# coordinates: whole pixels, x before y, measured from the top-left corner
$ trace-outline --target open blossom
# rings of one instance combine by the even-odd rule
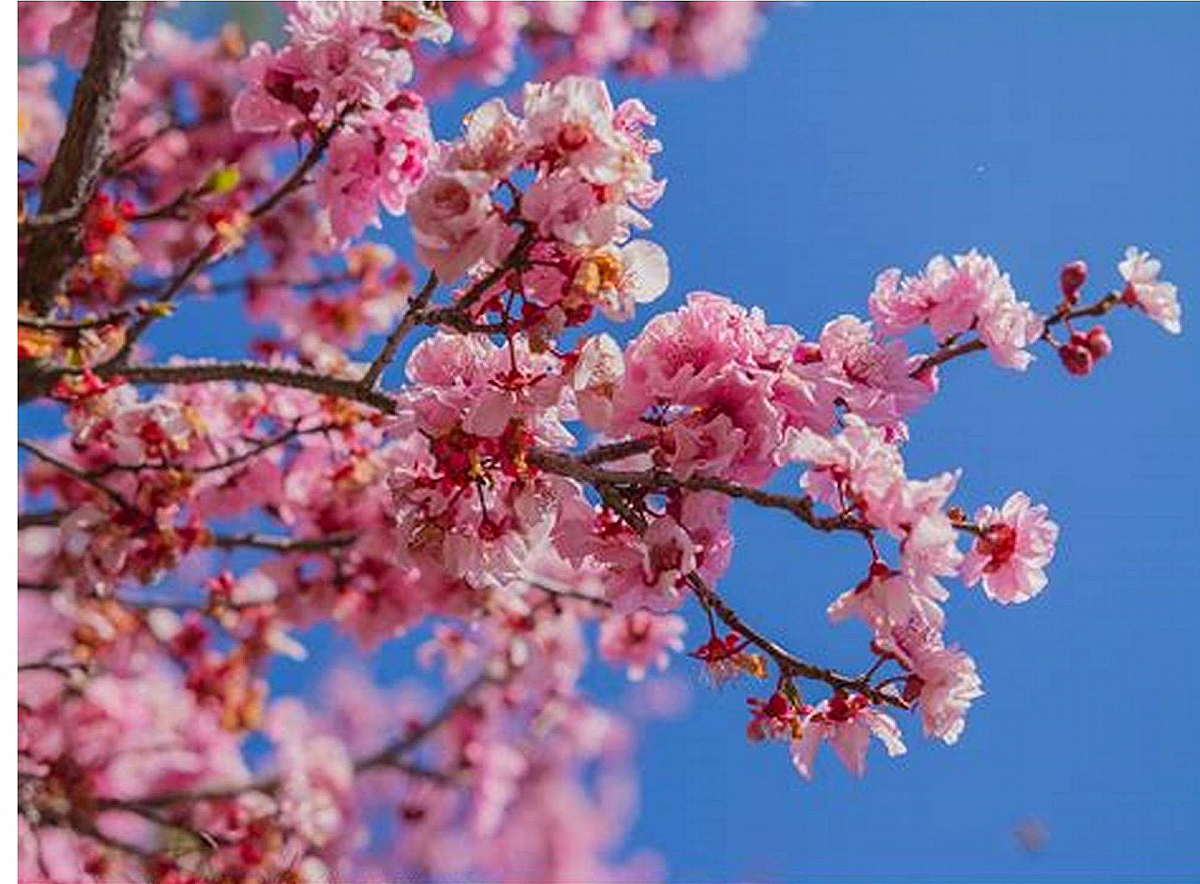
[[[523,199],[522,208],[524,216],[536,225],[540,233],[578,247],[598,248],[614,241],[626,239],[632,226],[640,224],[641,216],[624,204],[603,199],[594,185],[572,173],[565,171],[536,180]]]
[[[1027,302],[1018,301],[1008,275],[1001,271],[993,258],[973,250],[950,258],[940,255],[931,258],[921,276],[903,278],[900,271],[893,268],[881,274],[869,299],[871,315],[884,334],[899,335],[927,323],[938,341],[976,328],[997,364],[1023,370],[1033,358],[1026,350],[1042,335],[1043,323]]]
[[[500,234],[500,223],[489,194],[493,181],[485,173],[473,171],[444,171],[437,169],[430,173],[410,199],[409,212],[417,245],[417,258],[437,273],[440,279],[456,280],[488,253]]]
[[[751,741],[799,739],[802,735],[802,722],[803,714],[792,699],[782,691],[777,691],[764,701],[757,698],[746,698],[752,717],[747,726],[747,736]]]
[[[767,324],[760,311],[747,311],[721,295],[696,291],[680,310],[654,317],[626,350],[626,378],[615,403],[613,432],[636,432],[648,422],[661,424],[665,440],[661,459],[683,474],[721,472],[748,482],[761,482],[776,468],[786,428],[791,418],[788,380],[783,371],[800,339],[793,330]]]
[[[561,80],[528,85],[523,96],[523,113],[528,136],[544,150],[560,158],[565,167],[579,173],[580,177],[595,184],[610,184],[619,181],[622,174],[621,166],[627,147],[613,123],[614,108],[606,86],[602,81],[587,77],[570,76]]]
[[[924,379],[911,376],[921,361],[920,357],[910,356],[904,343],[899,340],[878,340],[870,324],[851,316],[840,316],[826,324],[818,340],[825,382],[832,388],[832,393],[844,402],[849,410],[874,425],[896,424],[907,414],[925,404],[937,389]]]
[[[1125,258],[1117,267],[1127,284],[1123,294],[1127,302],[1135,304],[1157,323],[1172,334],[1179,334],[1181,330],[1181,310],[1175,285],[1158,278],[1161,271],[1161,262],[1133,245],[1126,250]]]
[[[317,187],[321,201],[327,206],[334,235],[343,240],[357,236],[369,223],[378,226],[378,207],[381,203],[391,214],[400,214],[425,173],[433,141],[427,112],[419,95],[405,91],[397,94],[384,109],[365,114],[351,126],[338,132],[331,141],[326,162],[319,172]]]
[[[640,681],[651,668],[666,670],[670,651],[680,652],[683,648],[682,635],[686,628],[685,621],[681,617],[671,614],[662,615],[643,610],[635,610],[626,614],[609,617],[601,624],[599,642],[600,655],[611,664],[626,664],[630,680]]]
[[[613,398],[625,372],[623,354],[619,345],[610,335],[603,334],[589,337],[578,352],[571,375],[571,386],[575,393],[576,401],[581,417],[588,425],[599,428],[607,425],[611,418]]]
[[[545,227],[568,233],[562,238],[601,247],[613,238],[624,239],[631,226],[649,226],[636,209],[649,209],[662,193],[662,184],[653,179],[650,158],[659,148],[658,143],[646,138],[641,130],[655,121],[640,102],[630,100],[614,108],[603,81],[571,75],[556,82],[531,85],[525,90],[523,114],[532,156],[554,171],[536,182],[522,208],[527,217]]]
[[[905,516],[904,496],[907,486],[903,459],[897,447],[889,441],[887,430],[870,426],[859,416],[851,414],[845,417],[842,431],[831,438],[807,428],[789,435],[788,452],[791,458],[808,464],[808,469],[801,480],[801,486],[816,499],[840,511],[851,505],[858,507],[864,517],[873,524],[901,533]]]
[[[666,290],[670,274],[666,253],[654,243],[630,238],[633,230],[651,226],[642,213],[661,196],[662,183],[653,179],[650,158],[659,148],[643,131],[655,119],[634,99],[614,107],[603,82],[585,77],[567,77],[560,81],[527,86],[519,116],[498,98],[484,103],[466,116],[460,138],[439,145],[428,173],[409,203],[418,258],[447,283],[473,271],[477,279],[504,262],[527,257],[519,278],[526,290],[521,326],[544,339],[559,335],[566,327],[584,322],[598,309],[617,321],[630,319],[636,305],[652,302]],[[477,311],[499,308],[503,276],[490,296],[478,300]]]
[[[874,646],[879,652],[895,658],[910,674],[905,681],[904,698],[918,707],[926,734],[950,745],[956,743],[965,729],[967,712],[974,701],[984,694],[974,659],[956,646],[945,646],[939,630],[917,620],[893,626],[885,633],[876,637]]]
[[[956,743],[965,728],[966,714],[973,701],[983,694],[982,683],[976,671],[974,660],[964,652],[955,647],[937,646],[915,652],[910,660],[914,676],[910,679],[911,691],[915,692],[926,734],[951,745]]]
[[[263,43],[254,44],[242,70],[249,84],[231,108],[236,126],[247,131],[276,131],[300,120],[327,124],[345,103],[371,108],[384,107],[398,86],[412,77],[412,66],[406,49],[388,44],[388,27],[382,19],[382,5],[377,2],[349,2],[333,3],[299,2],[287,20],[290,43],[276,52]]]
[[[55,78],[55,71],[52,65],[44,63],[18,66],[17,79],[17,149],[19,154],[37,163],[44,162],[52,156],[55,145],[63,126],[62,113],[51,92],[51,86]]]
[[[1043,505],[1033,505],[1026,493],[1016,492],[1008,498],[1000,509],[984,506],[975,512],[975,524],[980,528],[980,535],[965,556],[961,570],[962,581],[969,587],[982,581],[985,593],[992,599],[1003,604],[1026,601],[1039,593],[1047,583],[1044,570],[1053,557],[1059,530],[1057,525],[1048,518],[1048,509]]]
[[[847,769],[859,777],[865,773],[867,753],[872,736],[881,741],[891,757],[907,752],[898,727],[891,716],[872,707],[868,699],[860,694],[846,694],[839,691],[827,700],[802,710],[801,736],[790,744],[793,764],[805,779],[812,779],[816,754],[822,742],[828,742]]]
[[[885,635],[895,627],[915,622],[926,624],[933,629],[941,629],[945,618],[940,604],[949,598],[949,594],[936,580],[927,577],[923,578],[892,569],[881,563],[872,566],[869,575],[855,587],[839,596],[828,608],[829,619],[836,624],[853,615],[864,621],[876,635]]]
[[[647,586],[653,587],[654,591],[669,595],[676,593],[685,576],[697,569],[696,545],[686,529],[670,516],[665,516],[654,521],[644,535],[645,549],[643,563],[643,576]]]

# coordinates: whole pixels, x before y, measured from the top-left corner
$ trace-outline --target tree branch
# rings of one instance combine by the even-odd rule
[[[811,527],[827,532],[845,530],[867,535],[872,532],[872,527],[847,515],[817,516],[811,497],[780,494],[713,477],[697,476],[682,478],[663,470],[619,471],[592,466],[591,462],[597,455],[593,453],[576,458],[567,454],[534,448],[528,454],[528,462],[544,470],[596,486],[624,486],[646,491],[678,490],[711,491],[733,498],[746,500],[762,507],[787,511]]]
[[[238,534],[213,534],[211,540],[211,545],[222,549],[248,548],[282,553],[303,552],[321,552],[347,545],[353,541],[354,536],[350,534],[336,534],[323,537],[307,538],[297,538],[249,532]]]
[[[1083,317],[1096,317],[1105,315],[1121,302],[1120,293],[1113,292],[1090,304],[1073,309],[1060,308],[1045,318],[1042,339],[1049,341],[1048,330],[1059,324]],[[910,377],[915,377],[932,368],[968,354],[986,349],[986,344],[981,338],[975,338],[968,341],[943,347],[926,357],[915,370],[910,373]]]
[[[414,326],[421,322],[421,314],[436,289],[438,282],[436,274],[431,271],[425,283],[406,310],[401,320],[385,341],[383,348],[367,369],[359,383],[360,389],[373,392],[381,375],[391,363],[401,343]]]
[[[720,618],[725,625],[767,654],[775,663],[783,677],[800,677],[823,682],[835,689],[852,690],[862,694],[874,702],[905,709],[909,708],[901,697],[872,686],[867,678],[847,676],[834,670],[811,663],[789,651],[746,623],[704,579],[696,570],[684,575],[685,581],[707,609]],[[586,468],[585,472],[571,476],[587,475],[593,477],[584,480],[595,486],[605,503],[639,534],[643,534],[649,525],[644,516],[632,508],[616,488],[616,483],[606,481],[604,476],[644,476],[644,473],[622,474]],[[556,457],[549,462],[559,465],[564,463]],[[801,515],[789,505],[781,507]],[[807,507],[799,507],[801,512],[812,507],[810,501]],[[760,494],[768,494],[754,489],[744,489]],[[573,459],[567,458],[570,463],[578,465]],[[766,495],[771,498],[783,496]],[[674,487],[688,487],[680,484]]]
[[[42,188],[38,218],[55,217],[55,223],[35,224],[19,279],[19,299],[42,313],[50,304],[63,277],[81,254],[81,216],[95,193],[107,154],[112,116],[138,46],[144,7],[144,2],[112,2],[99,5],[92,44],[87,62],[75,89],[68,121]]]
[[[129,512],[140,514],[139,510],[121,494],[79,468],[65,462],[33,443],[18,438],[18,447],[28,452],[39,459],[53,466],[80,482],[101,492],[120,508]]]

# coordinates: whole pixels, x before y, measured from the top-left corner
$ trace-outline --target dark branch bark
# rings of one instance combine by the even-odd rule
[[[42,189],[38,218],[54,216],[56,223],[39,225],[29,244],[19,282],[19,298],[41,313],[50,304],[61,280],[81,253],[80,216],[95,193],[108,151],[111,119],[122,87],[137,50],[144,8],[143,2],[114,2],[100,4],[90,54],[73,96],[70,115]]]

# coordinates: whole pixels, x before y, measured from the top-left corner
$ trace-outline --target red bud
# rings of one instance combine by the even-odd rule
[[[1077,260],[1064,265],[1060,273],[1060,286],[1065,300],[1069,303],[1075,303],[1078,299],[1078,292],[1086,281],[1088,272],[1087,264],[1081,260]]]
[[[1061,346],[1058,351],[1061,361],[1068,372],[1074,375],[1082,376],[1090,373],[1094,364],[1094,357],[1086,345],[1074,341]]]
[[[1103,325],[1095,325],[1086,334],[1086,346],[1095,360],[1103,359],[1112,353],[1113,345]]]

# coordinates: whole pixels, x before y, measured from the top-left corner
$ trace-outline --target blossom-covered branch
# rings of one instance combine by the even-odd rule
[[[590,651],[636,680],[681,664],[747,690],[747,738],[783,743],[799,775],[810,778],[822,743],[859,775],[875,738],[891,756],[903,752],[905,719],[935,739],[954,744],[983,688],[976,661],[948,637],[954,583],[1008,606],[1042,593],[1060,529],[1024,491],[967,510],[961,471],[909,475],[910,416],[934,400],[954,358],[984,351],[1002,368],[1030,369],[1039,344],[1053,346],[1067,372],[1086,376],[1115,350],[1106,328],[1083,323],[1126,306],[1179,333],[1178,295],[1150,254],[1131,247],[1108,294],[1087,302],[1088,268],[1078,261],[1061,268],[1057,303],[1034,306],[984,253],[934,257],[919,274],[880,273],[861,316],[838,315],[810,337],[724,295],[693,291],[678,308],[646,317],[672,280],[668,252],[651,239],[653,209],[664,194],[654,113],[636,97],[616,103],[598,75],[718,74],[741,66],[762,19],[756,4],[297,3],[288,6],[282,41],[248,46],[235,26],[196,41],[154,16],[120,63],[86,66],[76,95],[102,94],[110,106],[87,130],[108,133],[101,163],[76,170],[65,215],[53,183],[81,123],[56,106],[50,62],[20,68],[22,196],[42,211],[23,221],[18,332],[19,401],[54,408],[62,431],[20,443],[19,815],[22,875],[32,880],[302,881],[381,879],[596,880],[649,877],[616,859],[630,810],[632,729],[581,687]],[[830,622],[857,621],[861,665],[837,668],[792,649],[815,646],[789,622],[758,622],[754,587],[730,584],[734,500],[777,514],[814,542],[844,541],[862,557],[840,586],[805,585],[797,604],[824,597]],[[119,4],[46,3],[19,6],[22,45],[77,67],[109,45]],[[347,667],[316,674],[304,644],[318,625],[349,636],[365,657],[399,635],[415,638],[414,666],[384,686]],[[514,53],[526,53],[541,75],[482,103],[436,139],[426,101],[467,80],[496,85],[518,67]],[[241,308],[255,329],[222,342],[223,358],[210,358],[173,310],[184,293],[226,322]],[[282,657],[323,683],[299,698],[272,692],[272,664]],[[402,216],[414,246],[411,262],[401,257],[382,215]],[[54,230],[79,237],[49,265],[39,258]],[[172,330],[194,350],[188,359],[171,353]],[[702,633],[685,645],[689,608]]]

